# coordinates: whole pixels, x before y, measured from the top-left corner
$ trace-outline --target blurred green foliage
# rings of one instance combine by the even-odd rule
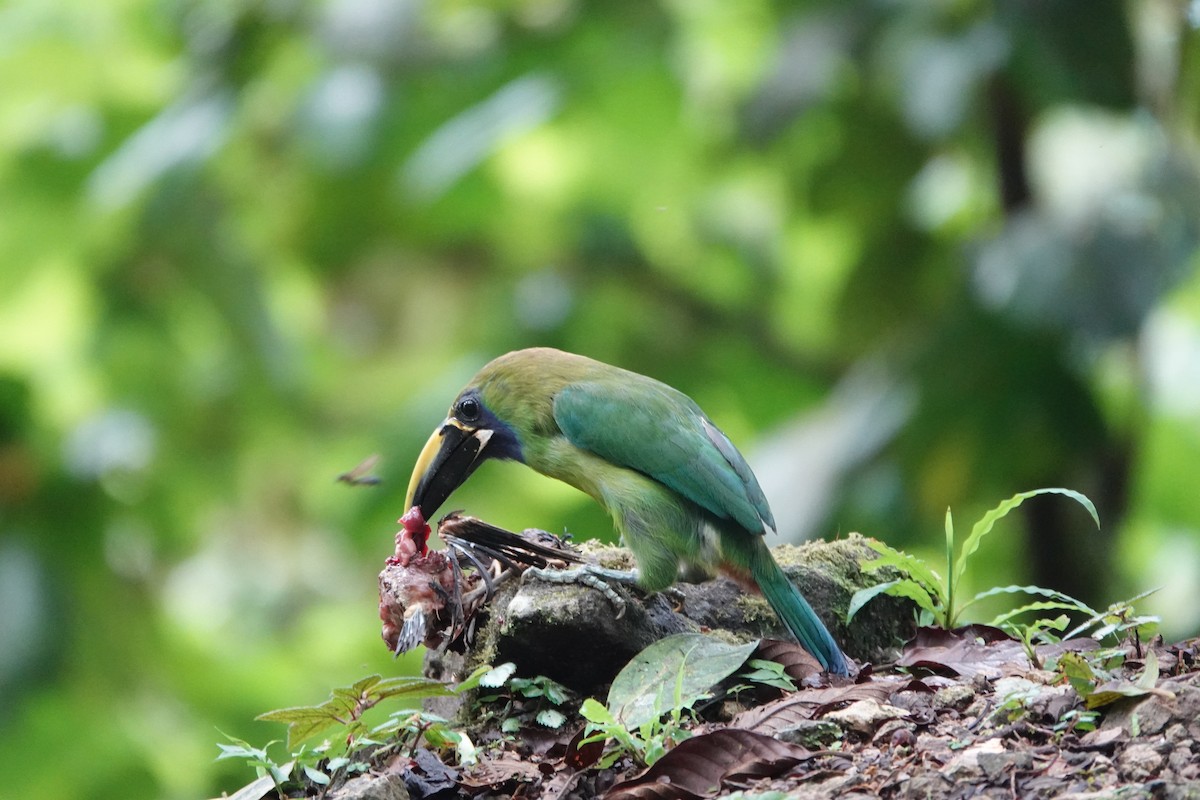
[[[411,461],[460,384],[490,357],[521,345],[558,345],[650,374],[690,392],[751,456],[788,538],[860,530],[916,552],[938,553],[947,505],[972,518],[1000,497],[1045,484],[1073,487],[1097,500],[1105,534],[1048,501],[1028,503],[1023,529],[988,538],[976,587],[1029,581],[1101,604],[1152,587],[1169,636],[1200,631],[1200,491],[1200,333],[1197,3],[1169,0],[861,2],[466,0],[11,0],[0,11],[0,773],[14,798],[191,798],[238,787],[249,776],[216,757],[217,728],[256,743],[279,734],[251,718],[265,709],[313,702],[365,675],[414,673],[415,660],[392,661],[378,639],[375,574],[388,553]],[[488,465],[452,502],[501,525],[610,536],[609,522],[582,496],[511,465]],[[383,455],[382,488],[348,488],[333,479],[375,451]]]

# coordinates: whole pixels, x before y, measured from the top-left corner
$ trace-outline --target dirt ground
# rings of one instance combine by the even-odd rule
[[[781,664],[797,689],[718,690],[678,732],[659,737],[672,747],[648,769],[626,754],[601,768],[602,743],[581,744],[584,729],[575,702],[562,704],[565,722],[556,728],[537,723],[535,713],[546,700],[508,693],[499,712],[485,703],[447,710],[475,743],[476,763],[460,763],[453,750],[415,747],[376,765],[375,772],[325,794],[339,800],[421,798],[650,799],[861,797],[906,798],[1200,798],[1200,639],[1169,645],[1131,640],[1107,649],[1088,637],[1039,648],[1033,652],[1000,630],[976,625],[950,632],[924,628],[901,649],[871,645],[871,639],[896,642],[900,627],[911,626],[912,608],[880,606],[859,626],[839,629],[839,639],[875,656],[852,678],[825,677],[798,645],[764,639],[756,656]],[[733,583],[714,581],[699,587],[683,587],[672,597],[623,595],[625,601],[570,594],[581,589],[517,581],[489,596],[491,611],[456,669],[436,658],[426,661],[431,676],[450,681],[469,672],[470,664],[525,660],[521,674],[550,676],[587,696],[604,698],[602,681],[588,669],[603,661],[624,665],[644,644],[679,630],[735,632],[744,641],[771,635],[754,626],[777,624],[772,614],[760,615]],[[833,564],[846,563],[856,573],[861,540],[853,538],[800,553],[789,573],[818,598],[835,602],[841,585],[827,581]],[[606,601],[622,605],[621,614],[597,613]]]
[[[578,748],[578,725],[552,732],[529,724],[513,736],[485,730],[476,731],[481,760],[468,768],[446,763],[427,750],[391,759],[372,780],[385,794],[332,794],[344,798],[665,798],[733,797],[1034,798],[1200,798],[1200,640],[1125,650],[1125,663],[1113,679],[1090,692],[1097,707],[1089,710],[1080,691],[1058,672],[1030,669],[1015,642],[963,639],[910,646],[902,659],[917,678],[896,668],[831,683],[809,674],[797,691],[783,693],[760,705],[726,705],[714,711],[728,719],[695,724],[692,735],[647,771],[625,757],[606,769],[597,769],[598,748]]]

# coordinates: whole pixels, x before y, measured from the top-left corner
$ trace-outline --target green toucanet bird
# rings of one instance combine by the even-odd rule
[[[407,508],[417,504],[427,520],[485,458],[517,460],[545,475],[565,482],[590,495],[607,510],[638,564],[638,582],[649,591],[664,590],[683,575],[713,576],[718,570],[757,586],[797,640],[831,673],[847,674],[847,661],[822,622],[774,560],[763,537],[776,523],[754,474],[733,444],[686,395],[656,380],[588,358],[548,348],[533,348],[506,354],[485,365],[455,399],[446,420],[434,432],[419,457],[408,490]]]

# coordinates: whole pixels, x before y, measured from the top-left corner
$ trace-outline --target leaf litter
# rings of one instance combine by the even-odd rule
[[[1200,684],[1197,642],[1144,647],[1135,641],[1103,653],[1094,638],[1069,639],[1053,646],[1031,647],[997,627],[974,625],[956,629],[922,628],[893,665],[864,667],[856,679],[829,678],[800,646],[776,640],[737,646],[703,634],[673,635],[646,648],[612,681],[606,710],[606,727],[585,726],[572,705],[549,726],[486,715],[466,725],[473,748],[467,761],[454,747],[422,747],[375,762],[372,779],[395,778],[412,798],[637,798],[693,800],[738,792],[823,797],[839,794],[886,797],[1043,796],[1130,790],[1161,795],[1164,786],[1187,796],[1200,796]],[[388,645],[397,652],[419,642],[469,648],[475,612],[501,582],[531,566],[579,559],[563,542],[523,539],[465,516],[442,520],[442,535],[450,544],[447,567],[425,568],[424,519],[403,520],[395,556],[381,575],[381,616]],[[367,777],[335,786],[310,786],[308,796],[371,799],[351,786]],[[421,595],[401,590],[409,584],[433,587],[435,576],[446,586]],[[290,716],[292,740],[315,723]],[[488,674],[480,684],[502,686],[511,676]],[[366,694],[355,692],[328,703],[359,703]],[[973,530],[960,558],[991,526]],[[415,693],[427,687],[401,687]]]
[[[922,630],[894,666],[864,671],[856,681],[820,682],[788,642],[763,641],[751,656],[779,662],[800,688],[739,705],[732,699],[698,702],[693,734],[647,769],[627,757],[599,770],[596,743],[582,746],[582,724],[563,726],[551,746],[526,744],[524,737],[472,731],[480,747],[480,763],[465,768],[453,763],[453,755],[425,750],[379,767],[403,781],[411,798],[612,798],[616,800],[692,800],[744,792],[744,798],[781,792],[790,797],[958,798],[963,797],[1195,797],[1200,791],[1200,639],[1174,645],[1129,643],[1102,653],[1112,666],[1101,668],[1090,658],[1101,648],[1091,639],[1035,650],[1038,660],[1057,669],[1035,669],[1019,644],[997,629],[970,626],[954,631]],[[336,800],[347,786],[326,795]],[[1079,656],[1087,643],[1094,654]]]

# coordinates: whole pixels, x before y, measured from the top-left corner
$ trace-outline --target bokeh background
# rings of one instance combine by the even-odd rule
[[[414,659],[391,660],[378,637],[375,576],[389,553],[412,460],[460,385],[490,357],[524,345],[556,345],[650,374],[689,392],[750,456],[788,540],[858,531],[937,558],[948,505],[962,528],[1001,498],[1042,485],[1080,489],[1097,501],[1104,531],[1063,498],[1038,498],[989,539],[969,579],[975,590],[1017,581],[1058,588],[1100,605],[1162,586],[1139,610],[1161,614],[1168,638],[1200,632],[1200,171],[1197,156],[1200,3],[1177,0],[858,0],[854,2],[493,0],[7,0],[0,17],[0,795],[24,798],[195,798],[235,789],[253,776],[243,764],[214,761],[222,731],[262,744],[283,732],[252,717],[271,708],[322,701],[334,685],[418,668]],[[609,522],[585,497],[513,465],[487,465],[451,502],[499,524],[610,537]],[[377,452],[381,487],[347,487],[334,479]]]

